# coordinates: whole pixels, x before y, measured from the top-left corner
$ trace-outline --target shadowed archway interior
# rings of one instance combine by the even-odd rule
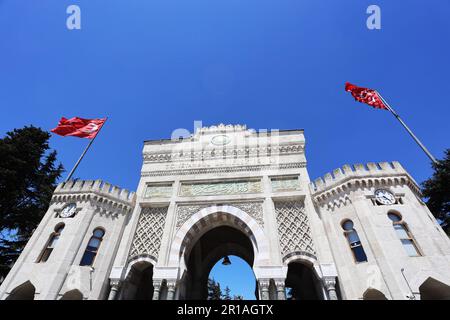
[[[207,287],[208,277],[213,266],[226,255],[234,255],[240,257],[252,267],[254,262],[254,253],[252,244],[248,236],[239,230],[229,226],[219,226],[208,231],[199,238],[192,247],[189,254],[186,258],[186,263],[187,269],[183,279],[180,294],[180,299],[186,299],[203,300],[207,299],[208,292]],[[256,278],[255,280],[255,288],[256,286]]]
[[[124,287],[122,291],[122,299],[127,300],[152,300],[154,290],[152,278],[153,276],[153,266],[150,262],[144,261],[140,261],[132,266],[124,283]]]
[[[285,283],[287,291],[287,299],[292,300],[323,300],[323,294],[321,293],[319,285],[320,281],[317,280],[311,267],[299,262],[292,262],[288,264],[288,271]]]

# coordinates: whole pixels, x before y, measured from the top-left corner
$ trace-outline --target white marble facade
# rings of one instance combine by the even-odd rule
[[[203,297],[203,284],[211,266],[226,254],[236,254],[248,262],[254,271],[258,299],[286,299],[286,288],[295,288],[297,299],[450,299],[450,242],[422,200],[418,185],[398,162],[344,166],[311,183],[307,169],[303,130],[255,131],[240,125],[220,125],[200,128],[190,137],[185,139],[148,141],[144,144],[141,177],[136,193],[121,189],[100,181],[70,181],[59,185],[56,189],[48,211],[14,266],[0,287],[0,299],[199,299]],[[86,265],[86,247],[93,257]],[[101,238],[96,238],[96,230],[101,230]],[[44,250],[50,250],[50,254],[44,259]]]

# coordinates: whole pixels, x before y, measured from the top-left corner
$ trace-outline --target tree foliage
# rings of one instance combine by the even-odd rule
[[[208,281],[208,300],[221,300],[223,295],[220,287],[220,283],[217,282],[213,279],[209,278]]]
[[[215,281],[214,279],[208,278],[208,295],[207,300],[244,300],[244,297],[241,295],[236,295],[232,296],[231,294],[231,290],[227,285],[223,293],[220,286],[220,283]]]
[[[5,137],[0,140],[0,277],[5,275],[20,253],[45,213],[50,201],[58,179],[63,171],[62,165],[56,163],[56,151],[50,149],[48,141],[50,137],[49,133],[33,126],[27,127],[7,132]]]
[[[422,183],[422,190],[423,196],[427,199],[426,202],[428,207],[433,214],[441,223],[441,225],[448,235],[450,231],[450,149],[445,150],[445,158],[438,161],[438,163],[433,165],[434,172],[431,178]]]
[[[231,291],[229,287],[227,285],[222,296],[222,299],[225,300],[229,300],[233,299],[231,297]]]

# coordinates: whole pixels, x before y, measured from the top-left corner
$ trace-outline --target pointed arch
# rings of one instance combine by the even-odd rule
[[[450,278],[439,273],[435,271],[428,270],[424,270],[415,274],[413,278],[409,281],[413,292],[421,294],[421,299],[450,299],[448,288],[450,288]]]
[[[6,300],[34,300],[36,288],[35,287],[30,281],[26,281],[12,290],[8,297],[7,296]]]
[[[83,300],[83,295],[78,289],[74,289],[69,291],[68,291],[62,296],[60,300]]]
[[[363,300],[388,300],[386,296],[380,291],[374,288],[369,288],[364,292],[363,296]]]
[[[240,230],[249,237],[254,248],[255,256],[255,265],[267,263],[269,259],[269,246],[268,241],[261,226],[250,215],[238,208],[228,205],[216,205],[202,209],[190,217],[178,230],[171,246],[169,261],[169,265],[174,266],[180,266],[181,257],[185,249],[192,243],[207,231],[219,225],[228,225],[236,228]]]
[[[421,300],[450,300],[450,286],[442,282],[431,277],[428,277],[419,287],[420,297],[421,295]]]
[[[121,291],[120,298],[122,300],[152,300],[154,292],[153,277],[155,261],[147,257],[141,257],[134,260],[129,263],[127,272],[123,283],[123,287]]]

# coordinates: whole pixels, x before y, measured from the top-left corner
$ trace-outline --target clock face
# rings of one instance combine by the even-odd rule
[[[64,207],[59,216],[62,218],[66,218],[71,217],[75,214],[76,210],[76,205],[75,203],[71,203]]]
[[[394,204],[395,202],[395,197],[390,191],[383,189],[379,189],[375,191],[375,197],[377,201],[381,204],[386,205]]]

